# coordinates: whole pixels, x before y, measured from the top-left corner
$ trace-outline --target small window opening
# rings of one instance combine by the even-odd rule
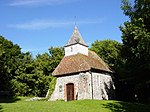
[[[71,51],[72,53],[73,49],[71,46]]]
[[[62,92],[62,85],[60,85],[59,88],[59,92]]]

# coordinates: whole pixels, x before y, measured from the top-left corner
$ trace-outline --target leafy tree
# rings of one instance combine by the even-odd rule
[[[35,65],[36,71],[41,71],[42,70],[43,71],[43,75],[48,76],[50,75],[51,70],[50,61],[51,63],[50,57],[48,53],[45,53],[41,55],[39,54],[37,55],[35,61]]]
[[[58,65],[64,56],[64,49],[61,47],[51,47],[49,48],[50,58],[50,73],[52,73]],[[56,78],[52,76],[51,77],[51,82],[49,84],[49,89],[47,94],[46,97],[49,98],[53,92],[55,87],[56,82]]]
[[[120,49],[121,51],[122,44],[114,40],[108,40],[98,41],[99,40],[95,41],[92,45],[90,49],[94,51],[108,64],[114,71],[119,72],[120,66],[119,64],[122,62],[120,54]]]
[[[143,20],[143,24],[146,26],[144,26],[148,31],[149,33],[150,29],[150,24],[149,26],[150,22],[149,20],[150,14],[150,9],[149,11],[150,5],[150,1],[148,0],[134,0],[134,4],[132,7],[132,4],[128,1],[130,0],[122,0],[122,5],[121,7],[125,15],[129,17],[132,22],[136,20],[134,19],[139,20],[137,19],[142,18]]]
[[[45,96],[49,86],[50,80],[51,80],[49,74],[45,69],[49,67],[50,66],[46,63],[48,62],[49,64],[49,57],[46,53],[42,55],[39,54],[36,59],[33,59],[32,55],[28,52],[26,53],[22,53],[22,55],[18,61],[18,69],[16,70],[16,74],[17,74],[12,81],[12,82],[14,86],[14,90],[17,95],[26,96]]]
[[[49,50],[50,58],[51,62],[50,63],[51,69],[51,73],[54,71],[57,66],[64,56],[64,49],[61,47],[50,47]]]
[[[11,80],[12,80],[15,75],[15,71],[17,67],[17,59],[18,57],[21,53],[21,49],[18,45],[14,44],[10,41],[9,41],[3,37],[1,35],[0,38],[0,91],[7,91],[11,94],[13,95],[12,88]]]
[[[35,95],[34,92],[35,88],[34,90],[35,86],[34,87],[35,83],[35,77],[36,77],[34,73],[34,68],[35,70],[34,63],[34,59],[33,59],[31,54],[28,52],[26,53],[22,53],[18,59],[17,62],[17,66],[18,66],[16,70],[16,74],[11,82],[12,82],[13,86],[13,89],[17,96],[18,95],[24,96],[31,95]]]
[[[37,90],[38,90],[40,94],[37,95],[40,96],[45,96],[49,88],[49,84],[51,81],[51,68],[50,61],[51,63],[50,57],[48,53],[45,53],[41,55],[39,53],[36,57],[35,64],[35,74],[36,74],[41,77],[38,78],[39,81],[37,86]]]
[[[44,95],[46,95],[46,92],[49,91],[49,96],[50,96],[53,91],[55,86],[56,78],[55,79],[52,75],[52,73],[59,63],[63,57],[64,56],[64,52],[63,48],[59,47],[50,47],[49,50],[49,54],[47,53],[45,53],[41,55],[39,55],[41,54],[37,55],[35,63],[36,69],[35,68],[36,72],[37,75],[37,73],[41,73],[45,76],[46,80],[45,78],[45,84],[43,83],[44,84],[43,87],[44,88],[46,89],[39,88],[39,90],[43,90],[44,91]],[[41,83],[40,86],[42,85]],[[48,89],[49,87],[49,90]]]
[[[150,1],[148,0],[135,0],[133,7],[130,2],[127,0],[123,0],[122,3],[122,11],[123,9],[125,15],[129,16],[130,20],[124,23],[124,26],[121,26],[120,29],[122,32],[122,37],[123,45],[121,54],[125,61],[125,68],[124,75],[124,79],[129,86],[128,85],[129,88],[132,87],[132,92],[131,92],[127,94],[132,94],[130,98],[130,99],[139,101],[144,102],[149,100],[150,102],[150,74],[149,76],[150,70],[150,25]]]
[[[32,54],[28,52],[26,53],[21,53],[21,48],[17,45],[14,44],[10,41],[1,36],[0,37],[0,91],[7,91],[13,95],[30,96],[45,96],[47,91],[48,91],[50,85],[50,90],[51,94],[54,88],[56,79],[52,76],[51,75],[53,71],[59,63],[63,57],[64,56],[64,52],[63,48],[56,47],[58,48],[51,47],[49,50],[49,54],[47,53],[41,54],[43,55],[38,54],[35,59],[33,58]]]
[[[53,91],[53,88],[55,84],[55,78],[52,76],[51,75],[53,71],[59,63],[63,56],[63,52],[64,52],[62,48],[55,48],[51,47],[49,53],[50,51],[50,55],[47,53],[42,54],[38,54],[34,60],[31,54],[27,52],[28,53],[22,53],[18,61],[18,69],[16,70],[16,74],[17,74],[12,81],[12,82],[14,86],[14,90],[17,95],[26,96],[45,96],[50,86],[50,92]],[[52,80],[52,84],[51,82]]]

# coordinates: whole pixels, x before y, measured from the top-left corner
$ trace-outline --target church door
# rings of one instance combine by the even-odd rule
[[[70,83],[66,85],[67,93],[67,101],[75,100],[74,99],[74,84],[72,83]]]

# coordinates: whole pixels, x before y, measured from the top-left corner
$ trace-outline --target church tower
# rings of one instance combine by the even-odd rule
[[[86,55],[88,55],[88,47],[84,40],[83,39],[79,31],[78,30],[77,26],[75,26],[73,33],[68,42],[64,47],[65,51],[65,56],[75,55],[76,54],[80,53]]]

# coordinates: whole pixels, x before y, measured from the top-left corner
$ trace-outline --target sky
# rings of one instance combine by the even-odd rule
[[[129,19],[126,17],[120,7],[121,5],[121,0],[0,0],[0,35],[11,41],[15,44],[17,44],[22,48],[22,52],[30,52],[34,55],[41,54],[48,51],[51,46],[56,47],[63,47],[68,41],[73,32],[75,25],[76,24],[82,36],[86,43],[90,46],[94,41],[99,40],[110,39],[115,40],[121,42],[121,31],[119,30],[119,26],[124,24],[123,23]]]

